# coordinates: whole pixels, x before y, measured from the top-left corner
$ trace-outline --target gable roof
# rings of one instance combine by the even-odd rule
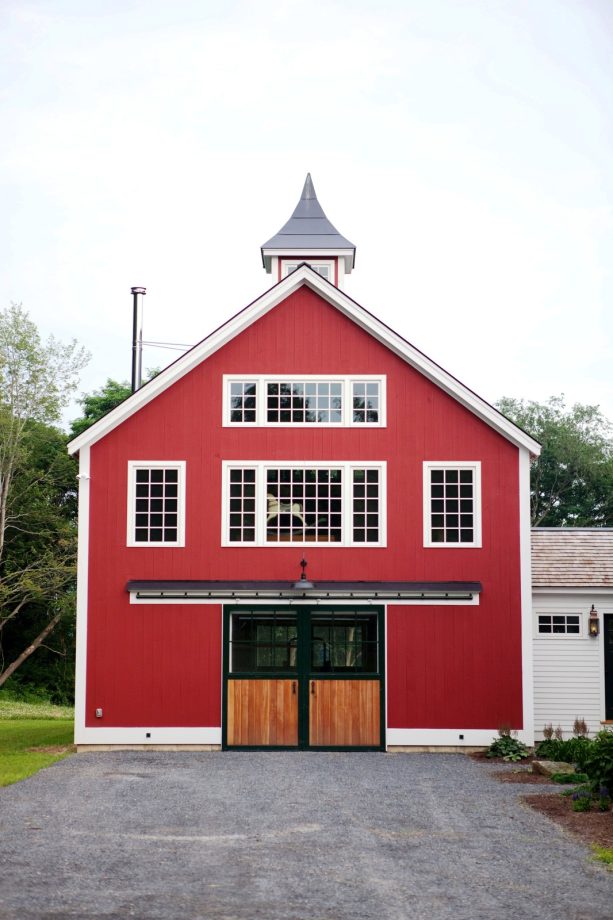
[[[309,288],[447,393],[515,445],[526,449],[536,456],[540,453],[540,444],[480,397],[342,291],[326,280],[303,262],[298,269],[280,281],[167,367],[118,406],[69,443],[68,450],[73,453],[96,442],[193,369],[302,286]]]
[[[578,588],[613,587],[613,528],[567,528],[532,528],[532,579],[533,587],[561,587]]]
[[[301,197],[289,221],[269,240],[261,246],[263,264],[268,271],[270,259],[269,250],[276,250],[286,253],[292,250],[304,254],[309,250],[317,249],[342,250],[352,250],[352,255],[349,269],[355,265],[355,245],[340,234],[327,218],[317,198],[310,174],[306,178]]]

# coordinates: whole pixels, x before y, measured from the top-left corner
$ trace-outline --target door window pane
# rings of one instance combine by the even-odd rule
[[[312,672],[327,673],[355,672],[360,673],[378,673],[378,650],[377,617],[375,613],[365,615],[354,612],[339,612],[312,616],[310,627],[310,665]]]
[[[245,672],[295,671],[297,667],[297,626],[295,614],[280,612],[243,611],[232,614],[230,632],[230,673]]]

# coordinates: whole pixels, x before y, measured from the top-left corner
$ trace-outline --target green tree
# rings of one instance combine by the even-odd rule
[[[578,404],[568,407],[563,396],[556,396],[543,403],[506,398],[501,399],[497,405],[500,411],[542,444],[541,456],[533,461],[531,469],[531,518],[533,526],[567,526],[588,527],[613,526],[613,450],[612,427],[598,407]]]
[[[74,438],[81,434],[97,421],[125,400],[131,393],[131,385],[126,381],[121,382],[108,378],[105,384],[91,394],[84,395],[79,401],[83,409],[83,415],[71,422],[71,437]]]
[[[79,401],[83,409],[83,415],[71,422],[71,438],[76,438],[102,417],[115,408],[131,395],[131,384],[127,381],[117,381],[108,377],[106,383],[93,393],[84,395]],[[159,368],[147,369],[144,383],[150,382],[159,372]]]
[[[37,328],[21,305],[14,304],[0,314],[0,641],[9,654],[0,656],[0,687],[43,644],[62,619],[74,610],[69,596],[74,586],[76,547],[75,465],[65,454],[66,437],[55,426],[76,387],[79,373],[90,356],[75,343],[62,344],[52,336],[43,343]]]

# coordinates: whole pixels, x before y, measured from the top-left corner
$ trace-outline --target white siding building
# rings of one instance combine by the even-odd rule
[[[535,528],[532,532],[532,565],[533,597],[535,738],[542,739],[544,725],[560,726],[565,737],[571,737],[575,718],[584,719],[592,735],[608,723],[613,726],[613,528]],[[590,635],[597,619],[598,635]]]

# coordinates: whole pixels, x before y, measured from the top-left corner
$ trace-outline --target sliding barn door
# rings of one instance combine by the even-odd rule
[[[378,749],[383,746],[382,716],[383,698],[383,612],[371,608],[338,608],[304,607],[293,609],[242,606],[225,609],[225,687],[224,746],[231,748]]]

